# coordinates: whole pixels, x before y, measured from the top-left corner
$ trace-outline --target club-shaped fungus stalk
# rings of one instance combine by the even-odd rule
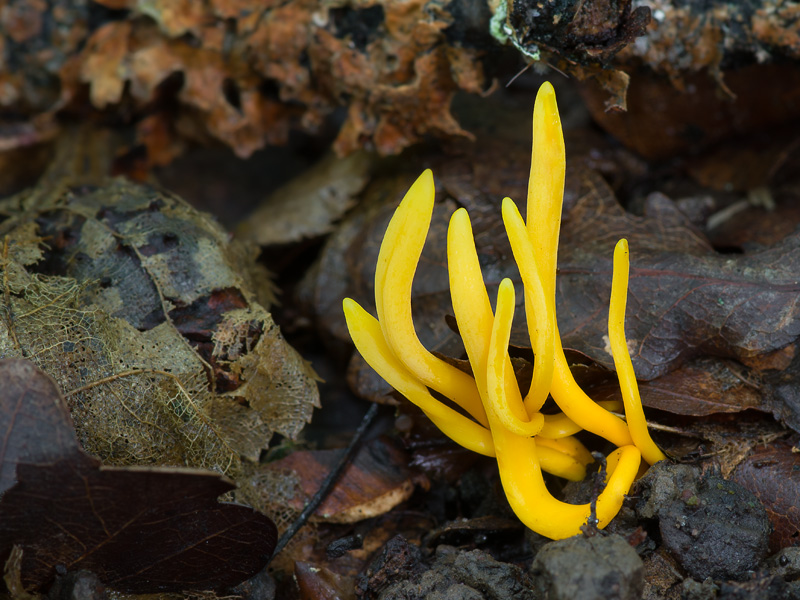
[[[389,384],[418,407],[450,438],[474,452],[496,457],[503,487],[512,508],[525,524],[538,533],[558,540],[578,533],[591,514],[591,505],[572,505],[559,501],[548,492],[541,471],[576,481],[582,479],[593,458],[584,445],[573,435],[584,429],[602,437],[619,447],[608,456],[606,484],[596,501],[596,515],[602,528],[616,515],[639,469],[642,456],[649,465],[665,457],[649,436],[623,328],[629,267],[627,242],[622,239],[615,250],[608,330],[624,402],[593,402],[578,385],[569,368],[558,333],[555,303],[557,252],[563,197],[565,162],[564,142],[553,87],[547,82],[539,89],[534,108],[531,177],[528,190],[527,225],[515,205],[508,197],[503,201],[502,216],[525,292],[524,303],[534,357],[532,383],[524,399],[507,353],[516,299],[513,284],[508,278],[501,282],[494,312],[483,279],[467,210],[459,209],[451,217],[447,241],[448,274],[453,310],[472,371],[471,376],[430,353],[419,340],[411,317],[411,285],[430,226],[435,192],[431,171],[426,170],[410,188],[388,225],[379,254],[375,280],[376,319],[350,298],[342,304],[351,337],[362,356]],[[545,415],[540,411],[549,396],[563,412]],[[431,394],[431,389],[451,400],[462,412],[440,401]],[[624,407],[626,421],[609,412]]]
[[[565,150],[560,118],[552,85],[545,81],[539,91],[534,104],[532,157],[527,202],[527,229],[533,252],[516,256],[519,265],[529,262],[535,263],[544,292],[548,313],[555,316],[555,298],[558,242],[562,212],[565,169]],[[557,324],[555,324],[554,349],[554,371],[549,393],[566,415],[582,428],[608,439],[618,446],[630,444],[632,440],[624,422],[592,401],[576,383],[567,363],[560,340]],[[525,307],[529,323],[535,320],[533,296],[526,291]],[[516,212],[507,208],[503,216]],[[513,249],[514,239],[510,239]]]
[[[487,421],[475,380],[455,367],[436,357],[423,347],[416,334],[412,320],[411,305],[411,289],[413,279],[430,225],[435,193],[432,171],[426,169],[411,187],[388,225],[379,253],[375,278],[375,296],[378,318],[385,339],[394,354],[417,379],[429,387],[451,399],[485,426]],[[392,280],[387,284],[387,277]]]
[[[521,435],[533,436],[539,433],[544,423],[544,416],[537,411],[530,415],[525,410],[506,347],[498,354],[490,358],[490,337],[495,320],[483,279],[467,211],[462,208],[453,213],[448,231],[447,247],[450,291],[453,308],[461,337],[481,396],[488,411],[507,429]],[[505,387],[506,393],[502,395],[487,393],[487,369],[490,374],[501,368],[504,374],[503,379],[492,384]]]
[[[609,340],[622,394],[628,427],[634,443],[640,450],[644,458],[650,465],[666,458],[662,451],[657,447],[650,437],[642,407],[641,401],[624,330],[625,313],[629,274],[629,258],[628,243],[626,239],[620,239],[616,245],[613,260],[612,288],[608,322]]]

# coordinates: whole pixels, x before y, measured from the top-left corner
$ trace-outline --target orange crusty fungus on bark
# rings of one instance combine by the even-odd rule
[[[465,448],[497,459],[502,484],[510,505],[525,526],[555,540],[575,535],[591,515],[590,504],[572,505],[554,498],[545,487],[542,470],[573,481],[582,479],[593,456],[573,434],[586,429],[618,446],[607,458],[607,481],[595,504],[599,528],[605,527],[619,510],[639,470],[642,457],[650,465],[665,457],[649,436],[624,331],[624,321],[629,265],[627,240],[620,240],[615,248],[608,328],[610,343],[622,393],[626,420],[611,413],[620,403],[594,403],[577,384],[569,368],[559,337],[555,305],[557,252],[564,189],[565,155],[563,136],[553,87],[547,82],[539,90],[534,107],[532,160],[527,203],[527,225],[511,198],[503,199],[502,216],[523,284],[526,316],[535,359],[531,386],[523,396],[512,369],[508,348],[515,303],[514,284],[507,278],[500,283],[494,312],[482,276],[469,218],[465,208],[453,213],[448,230],[447,255],[452,305],[474,378],[425,350],[416,334],[411,313],[411,285],[429,228],[434,202],[434,185],[431,170],[426,170],[410,188],[388,225],[379,253],[375,279],[376,319],[349,297],[343,304],[349,332],[361,355],[388,383],[418,407],[448,436]],[[550,396],[563,412],[543,415],[541,407]],[[452,400],[462,412],[435,399],[430,389]]]

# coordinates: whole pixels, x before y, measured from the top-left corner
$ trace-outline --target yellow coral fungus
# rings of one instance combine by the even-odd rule
[[[376,267],[375,295],[378,320],[349,298],[344,301],[344,311],[351,337],[362,356],[387,382],[420,408],[447,435],[466,448],[496,458],[504,490],[515,513],[532,530],[555,539],[577,534],[592,512],[590,505],[569,505],[549,494],[542,477],[543,470],[570,480],[583,479],[592,454],[572,435],[585,428],[619,446],[608,458],[606,486],[596,500],[596,516],[602,528],[616,515],[639,469],[642,456],[650,464],[665,458],[648,433],[624,332],[624,318],[629,266],[627,242],[622,239],[616,248],[608,327],[612,351],[621,387],[626,421],[609,412],[620,408],[619,402],[597,403],[590,399],[575,381],[567,363],[558,332],[555,304],[557,252],[563,197],[565,158],[563,137],[553,87],[547,83],[540,88],[534,108],[532,165],[528,196],[528,223],[524,222],[512,200],[505,198],[501,211],[525,293],[525,310],[535,359],[531,386],[524,399],[511,366],[508,347],[515,302],[514,286],[508,278],[500,284],[494,313],[484,284],[468,213],[461,208],[452,215],[447,240],[448,271],[453,309],[472,370],[472,377],[431,354],[418,340],[411,317],[411,285],[430,224],[434,198],[433,176],[426,170],[411,187],[387,227]],[[563,413],[546,415],[539,412],[548,397],[552,397]],[[434,398],[429,388],[451,399],[466,415]]]
[[[612,289],[609,311],[609,319],[608,328],[610,345],[622,393],[628,427],[634,443],[640,450],[646,461],[652,464],[666,457],[650,438],[642,406],[624,331],[624,322],[629,271],[628,242],[623,238],[617,244],[614,251]]]

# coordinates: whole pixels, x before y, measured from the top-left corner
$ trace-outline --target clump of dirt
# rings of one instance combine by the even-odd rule
[[[710,578],[721,580],[745,580],[753,573],[767,556],[770,526],[766,511],[754,494],[736,483],[714,475],[701,475],[698,470],[686,465],[674,465],[664,461],[653,466],[638,484],[642,498],[636,507],[640,518],[656,518],[663,544],[672,556],[691,577],[700,581]]]
[[[549,543],[542,547],[534,560],[531,571],[537,589],[542,596],[554,600],[590,600],[596,598],[613,598],[621,600],[636,600],[642,597],[644,586],[644,566],[634,548],[620,535],[597,535],[591,537],[577,536]]]
[[[464,599],[483,598],[487,600],[504,600],[511,597],[520,600],[533,600],[537,598],[528,575],[520,568],[514,565],[497,561],[485,552],[478,550],[464,552],[450,546],[440,545],[430,565],[424,562],[420,549],[399,535],[390,540],[356,582],[356,597],[360,599],[391,600],[420,600],[433,597]]]

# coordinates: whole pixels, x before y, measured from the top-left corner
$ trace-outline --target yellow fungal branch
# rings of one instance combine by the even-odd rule
[[[612,289],[609,310],[608,332],[611,349],[622,393],[627,422],[633,442],[640,450],[646,461],[651,464],[666,458],[662,451],[656,446],[649,435],[626,339],[624,329],[625,312],[629,273],[629,258],[628,243],[626,239],[620,239],[615,248],[613,262]]]
[[[415,333],[411,310],[411,286],[430,225],[434,199],[433,175],[426,169],[409,190],[388,225],[379,254],[375,280],[376,319],[350,298],[342,304],[350,334],[361,355],[386,381],[418,407],[451,439],[471,450],[497,459],[501,480],[510,505],[526,526],[555,540],[577,534],[590,515],[590,505],[571,505],[555,499],[545,487],[542,470],[572,481],[583,479],[593,456],[573,435],[584,429],[602,437],[618,446],[608,457],[606,486],[596,501],[596,515],[602,528],[616,515],[639,470],[642,457],[649,465],[666,458],[649,436],[624,331],[625,310],[629,269],[627,240],[620,240],[615,251],[608,326],[610,343],[624,402],[593,402],[577,384],[566,361],[557,327],[555,302],[557,251],[563,199],[565,164],[564,142],[553,87],[547,82],[540,89],[534,106],[532,163],[525,223],[512,199],[504,199],[501,213],[523,284],[526,316],[535,360],[531,386],[524,398],[514,375],[508,350],[515,303],[515,288],[509,279],[501,281],[494,313],[483,280],[469,217],[463,208],[453,214],[448,231],[447,248],[449,280],[453,310],[474,376],[469,376],[426,350]],[[550,396],[563,412],[545,415],[539,411]],[[431,394],[432,389],[453,401],[464,413],[442,403]],[[624,407],[626,417],[624,421],[610,412]]]

